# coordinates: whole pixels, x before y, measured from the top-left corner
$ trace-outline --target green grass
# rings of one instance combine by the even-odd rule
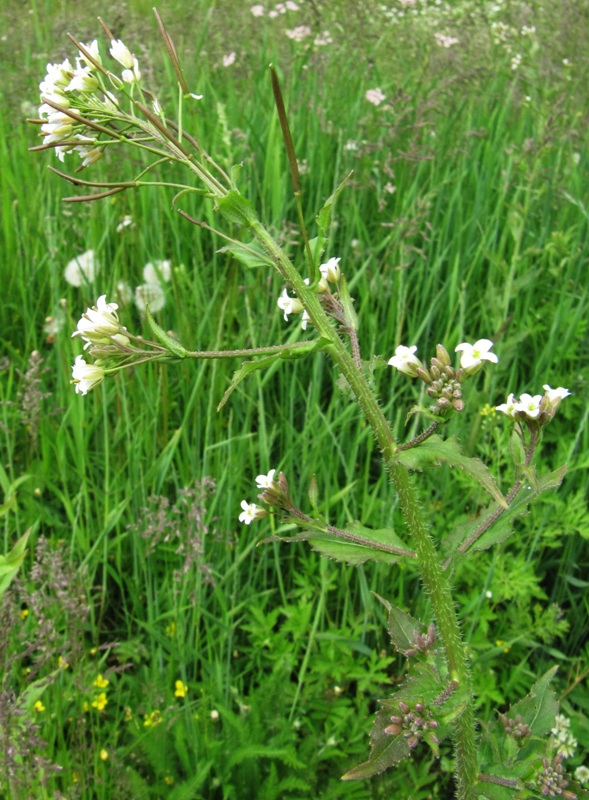
[[[286,472],[294,499],[303,504],[313,473],[330,520],[382,527],[400,523],[399,511],[370,434],[322,355],[255,374],[216,412],[238,362],[139,366],[81,399],[70,386],[71,365],[80,345],[69,337],[81,312],[124,279],[137,286],[145,262],[169,257],[174,272],[158,322],[192,348],[261,346],[301,338],[297,323],[285,324],[275,304],[282,287],[278,277],[244,269],[218,250],[223,242],[178,217],[169,191],[125,193],[92,205],[61,203],[77,191],[46,170],[52,154],[28,152],[37,131],[23,122],[22,101],[35,102],[46,63],[71,55],[66,29],[85,42],[98,34],[97,24],[70,4],[46,1],[29,15],[1,12],[11,30],[0,129],[1,260],[3,285],[0,429],[4,490],[25,475],[2,519],[5,552],[32,524],[36,527],[21,583],[3,602],[2,690],[22,695],[31,679],[54,673],[60,655],[70,663],[42,693],[44,712],[30,712],[47,747],[42,753],[64,770],[44,783],[23,746],[22,796],[102,798],[447,797],[448,760],[430,763],[426,756],[368,783],[340,784],[339,775],[366,757],[371,716],[405,668],[387,641],[384,613],[373,592],[426,618],[429,612],[412,568],[344,567],[297,545],[256,544],[276,531],[272,520],[248,528],[237,523],[241,498],[254,499],[253,477],[274,467]],[[398,344],[417,344],[423,358],[441,341],[451,352],[458,342],[490,337],[501,360],[469,389],[466,412],[448,427],[509,482],[508,433],[504,420],[479,413],[512,393],[539,392],[544,382],[573,391],[545,432],[539,467],[570,466],[563,487],[537,503],[509,543],[466,564],[456,576],[479,701],[488,714],[519,698],[549,665],[560,663],[559,691],[580,745],[573,767],[589,745],[587,714],[587,422],[588,340],[587,150],[582,108],[586,75],[586,3],[557,18],[538,3],[536,47],[513,33],[511,53],[490,39],[491,11],[451,3],[445,16],[427,24],[427,15],[386,24],[364,4],[291,13],[288,24],[330,31],[338,46],[306,48],[283,35],[284,22],[254,19],[247,6],[172,3],[160,10],[176,42],[189,84],[205,98],[186,123],[225,165],[243,161],[242,186],[266,224],[293,241],[289,251],[302,263],[294,203],[266,66],[272,60],[280,71],[299,160],[306,159],[303,193],[307,224],[344,175],[355,171],[337,206],[329,255],[339,255],[356,301],[363,358],[390,357]],[[101,17],[136,51],[148,83],[173,110],[172,80],[147,5],[136,1],[124,19],[112,4]],[[482,500],[466,479],[442,468],[419,477],[435,535],[444,536]],[[405,412],[418,399],[408,381],[375,363],[374,382],[398,437],[411,438]],[[69,258],[92,247],[103,266],[95,287],[71,288],[62,276]],[[31,571],[40,536],[61,556],[69,584],[60,588],[48,562],[42,584]],[[136,166],[116,154],[84,176],[133,176]],[[44,360],[36,400],[26,401],[28,358],[37,349]],[[222,224],[203,201],[182,198],[178,207],[218,228]],[[43,625],[41,608],[55,620],[55,637],[21,658]],[[99,672],[110,679],[104,712],[91,707]],[[458,35],[462,45],[446,50],[433,44],[433,29]],[[136,309],[121,308],[121,321],[131,330],[148,332]],[[213,479],[216,489],[183,504],[181,491]],[[51,341],[43,330],[44,319],[62,313],[66,324]],[[380,85],[388,99],[377,109],[364,99],[365,91]],[[516,4],[504,18],[518,32],[528,20]],[[71,610],[77,580],[88,605],[87,616]],[[151,524],[165,531],[152,553],[145,534]],[[220,67],[222,54],[239,51],[235,67]],[[173,696],[179,678],[189,686],[185,699]],[[118,234],[115,227],[127,213],[135,224]],[[509,60],[521,47],[524,58],[515,72]],[[0,771],[0,798],[13,798]],[[164,722],[143,725],[156,709]]]

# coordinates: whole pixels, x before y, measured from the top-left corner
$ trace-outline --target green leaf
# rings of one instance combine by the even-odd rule
[[[16,543],[11,551],[6,555],[0,555],[0,599],[18,572],[22,564],[26,554],[26,547],[32,528],[29,528]]]
[[[412,754],[402,733],[396,736],[384,733],[385,728],[390,724],[390,710],[386,711],[382,709],[377,713],[373,728],[370,735],[371,741],[371,752],[368,760],[345,773],[341,779],[345,781],[370,778],[397,764]]]
[[[304,343],[299,343],[295,346],[291,347],[286,347],[278,353],[268,355],[253,361],[245,361],[237,371],[235,371],[230,385],[224,394],[222,399],[217,407],[217,412],[225,405],[230,396],[238,385],[250,374],[256,371],[268,368],[281,359],[294,359],[303,357],[317,349],[321,349],[326,341],[320,338]]]
[[[316,220],[318,228],[323,237],[328,238],[331,225],[332,212],[335,203],[340,194],[351,177],[354,171],[351,171],[338,186],[330,197],[325,202],[322,208],[316,216]]]
[[[350,295],[346,279],[342,273],[338,284],[339,294],[339,298],[344,311],[344,320],[348,327],[354,330],[357,330],[359,324],[357,315],[354,308],[352,299]]]
[[[342,776],[342,780],[352,780],[368,778],[380,773],[412,754],[402,733],[396,736],[383,732],[390,723],[390,716],[398,712],[398,701],[403,700],[411,705],[417,701],[430,704],[440,695],[444,687],[436,670],[430,664],[418,663],[413,669],[413,674],[391,698],[381,701],[382,708],[377,714],[370,736],[371,742],[371,753],[367,761],[352,769]],[[440,741],[448,734],[448,730],[444,725],[436,728],[436,735]]]
[[[507,716],[514,719],[519,713],[523,723],[528,724],[532,730],[532,735],[541,738],[546,736],[554,725],[555,718],[558,713],[559,705],[556,694],[550,686],[551,682],[559,667],[555,665],[543,675],[532,687],[528,695],[520,701],[511,706]]]
[[[323,254],[327,245],[327,240],[324,236],[319,236],[309,240],[309,246],[312,254],[313,260],[314,265],[318,268]]]
[[[487,782],[479,782],[476,789],[478,798],[480,800],[484,797],[484,800],[514,800],[514,789]]]
[[[525,517],[529,512],[528,505],[534,497],[543,492],[559,486],[567,472],[567,464],[558,469],[533,480],[531,487],[522,486],[507,510],[503,511],[489,529],[469,548],[467,552],[481,551],[489,548],[504,541],[514,533],[513,524],[517,518]],[[490,514],[497,512],[497,505],[491,504],[485,508],[477,518],[463,525],[458,526],[455,532],[445,540],[443,548],[446,555],[450,554],[477,529]]]
[[[433,435],[419,445],[398,453],[397,459],[409,469],[420,470],[429,466],[436,466],[442,463],[446,463],[450,466],[460,468],[478,482],[502,507],[507,508],[507,504],[498,486],[494,477],[483,462],[477,458],[471,458],[464,455],[460,444],[456,438],[443,439],[437,435]]]
[[[525,451],[521,436],[518,432],[518,428],[514,427],[510,440],[510,450],[512,459],[516,467],[521,467],[525,461]]]
[[[238,261],[246,267],[252,269],[263,267],[273,267],[273,261],[255,240],[247,243],[241,243],[234,240],[232,243],[221,248],[216,252],[221,253],[229,253]]]
[[[183,358],[186,356],[187,351],[178,340],[171,336],[160,327],[153,317],[149,309],[148,305],[146,305],[146,315],[148,323],[156,339],[171,353],[176,357]]]
[[[326,529],[326,525],[318,521],[312,525],[307,522],[303,523],[294,517],[287,520],[299,525],[303,524],[308,529],[293,537],[288,538],[280,537],[285,541],[308,541],[313,549],[325,556],[356,566],[371,560],[391,565],[397,563],[404,555],[390,551],[391,549],[408,551],[407,547],[391,529],[374,530],[366,528],[358,522],[353,522],[337,534]]]
[[[404,653],[415,645],[414,634],[416,632],[420,633],[424,631],[425,627],[421,622],[412,617],[409,613],[394,606],[386,600],[378,595],[376,595],[388,611],[388,631],[392,642],[394,646],[399,652]]]
[[[240,225],[249,226],[258,220],[252,205],[246,198],[241,195],[237,189],[231,189],[224,197],[217,199],[217,208],[228,222]]]

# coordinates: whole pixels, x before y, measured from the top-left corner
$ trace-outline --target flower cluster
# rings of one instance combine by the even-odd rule
[[[414,749],[423,739],[431,745],[438,745],[438,739],[434,731],[438,727],[438,723],[433,717],[431,710],[426,707],[424,703],[418,702],[414,704],[413,708],[407,703],[399,700],[398,705],[400,714],[390,716],[391,724],[384,729],[385,734],[397,736],[402,734],[406,741],[409,748]]]
[[[39,87],[41,104],[38,111],[43,139],[43,147],[53,147],[58,158],[63,162],[65,154],[75,151],[80,154],[83,168],[95,162],[103,156],[104,146],[97,135],[104,120],[120,116],[120,103],[116,96],[104,83],[104,77],[108,78],[111,88],[119,89],[125,84],[135,85],[141,78],[138,61],[121,41],[113,38],[111,42],[110,54],[124,68],[120,77],[106,70],[103,66],[97,39],[88,44],[78,44],[79,54],[75,59],[75,66],[67,59],[57,64],[47,64],[47,72]]]
[[[531,395],[527,393],[522,394],[517,401],[513,394],[509,395],[506,402],[495,407],[496,410],[501,412],[511,419],[529,424],[540,426],[550,421],[554,415],[561,401],[572,394],[566,389],[561,387],[552,389],[548,384],[544,384],[544,395]]]
[[[536,774],[533,785],[539,791],[542,796],[549,797],[560,797],[566,800],[576,800],[576,794],[567,790],[568,782],[562,764],[563,757],[562,753],[558,753],[550,762],[546,757],[542,757],[542,766]]]
[[[332,257],[326,262],[320,265],[319,269],[321,277],[316,286],[317,293],[321,295],[326,294],[330,292],[329,283],[337,284],[341,277],[341,269],[339,265],[341,258]],[[284,312],[284,318],[287,322],[290,314],[302,314],[301,323],[302,330],[306,330],[310,318],[307,312],[298,298],[289,296],[286,287],[278,299],[277,304],[280,310]],[[304,282],[308,285],[310,280],[307,277]]]
[[[97,359],[95,363],[87,363],[82,355],[76,357],[72,370],[72,382],[75,386],[76,392],[85,395],[103,381],[107,373],[106,360],[110,358],[127,358],[133,351],[127,330],[120,323],[116,311],[118,307],[116,303],[108,303],[104,294],[98,298],[96,306],[88,308],[77,324],[77,330],[73,333],[72,337],[80,336],[85,343],[84,349]]]
[[[558,751],[564,758],[569,758],[573,756],[577,747],[577,741],[572,733],[570,729],[571,724],[570,720],[560,713],[555,719],[555,724],[551,731],[553,737]]]
[[[513,720],[504,714],[500,714],[499,718],[507,735],[515,740],[519,746],[523,746],[532,733],[530,726],[522,721],[521,715],[518,714]]]
[[[281,471],[276,478],[276,470],[272,469],[265,475],[258,475],[255,480],[257,488],[263,490],[257,498],[269,506],[290,514],[296,513],[297,509],[290,498],[287,479]],[[268,511],[259,505],[242,500],[241,505],[242,511],[239,516],[239,521],[249,525],[255,520],[267,515]]]
[[[464,343],[458,345],[454,350],[461,353],[459,368],[452,368],[448,351],[441,345],[437,346],[435,357],[431,359],[428,370],[416,355],[417,346],[408,347],[401,345],[396,348],[395,355],[387,363],[410,377],[418,377],[428,386],[426,394],[436,402],[430,409],[433,413],[444,414],[453,411],[462,411],[464,407],[461,385],[465,378],[478,372],[485,361],[497,363],[499,358],[489,351],[494,344],[489,340],[481,339],[474,344]]]

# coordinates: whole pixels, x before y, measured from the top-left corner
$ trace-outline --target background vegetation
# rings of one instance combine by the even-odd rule
[[[38,130],[23,121],[35,115],[45,65],[75,54],[66,32],[85,42],[100,34],[94,13],[66,0],[2,6],[0,154],[2,288],[0,414],[3,552],[32,525],[29,557],[0,610],[0,727],[3,737],[0,797],[77,798],[313,798],[448,797],[449,761],[422,757],[368,783],[341,784],[338,776],[366,756],[372,712],[403,675],[403,664],[393,656],[374,591],[425,619],[429,614],[412,569],[371,565],[351,570],[297,546],[257,543],[275,530],[270,519],[248,528],[237,523],[240,499],[255,500],[254,476],[281,468],[301,504],[313,473],[330,518],[381,527],[397,524],[396,502],[369,434],[321,355],[249,378],[219,415],[215,409],[237,363],[145,367],[111,381],[84,399],[68,384],[79,343],[70,336],[80,315],[102,293],[114,301],[120,281],[138,286],[146,263],[169,258],[173,271],[157,321],[194,348],[258,346],[302,337],[298,324],[285,324],[275,302],[282,288],[277,276],[244,269],[218,250],[223,242],[180,219],[167,192],[124,193],[97,204],[62,204],[74,191],[45,168],[58,162],[51,153],[29,154]],[[298,11],[263,4],[265,15],[256,18],[246,2],[166,1],[158,6],[179,52],[188,82],[204,98],[186,123],[225,164],[244,162],[242,186],[263,217],[293,254],[300,254],[292,194],[266,66],[272,61],[280,71],[300,163],[308,221],[347,172],[355,173],[338,206],[329,255],[338,255],[356,298],[363,357],[391,357],[397,344],[418,344],[421,357],[444,345],[490,337],[501,362],[479,379],[453,429],[509,483],[508,424],[491,410],[511,392],[541,392],[544,382],[573,391],[547,429],[540,458],[547,466],[570,465],[559,493],[543,495],[508,544],[467,563],[456,576],[481,712],[490,715],[526,693],[536,676],[558,662],[558,690],[579,746],[568,767],[580,765],[589,743],[587,580],[588,355],[587,70],[589,4],[564,2],[320,2],[297,0]],[[103,20],[137,54],[145,81],[173,115],[176,91],[147,2],[105,4]],[[436,537],[476,512],[481,496],[464,477],[442,468],[420,478]],[[415,400],[410,383],[376,359],[373,379],[399,438],[410,438],[405,412]],[[67,261],[91,248],[102,266],[94,283],[72,288],[63,277]],[[138,166],[114,151],[87,176],[132,176]],[[122,322],[133,331],[146,330],[138,309],[119,296]],[[218,225],[207,205],[191,199],[178,204],[195,217]],[[379,87],[386,98],[377,106],[366,100],[365,91]],[[300,42],[286,34],[301,26],[311,30]],[[447,47],[436,33],[459,40]]]

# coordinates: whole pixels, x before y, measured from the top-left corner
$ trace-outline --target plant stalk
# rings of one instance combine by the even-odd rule
[[[418,497],[406,468],[397,461],[395,455],[399,449],[388,423],[365,377],[327,317],[315,292],[305,283],[290,260],[261,224],[257,221],[251,224],[254,235],[274,261],[278,270],[304,306],[319,335],[330,343],[324,347],[338,366],[353,392],[374,434],[397,492],[416,555],[422,581],[431,601],[445,655],[450,679],[460,685],[468,699],[466,708],[454,724],[454,737],[456,761],[457,800],[476,800],[477,767],[476,734],[470,674],[466,654],[449,582],[427,527]]]

